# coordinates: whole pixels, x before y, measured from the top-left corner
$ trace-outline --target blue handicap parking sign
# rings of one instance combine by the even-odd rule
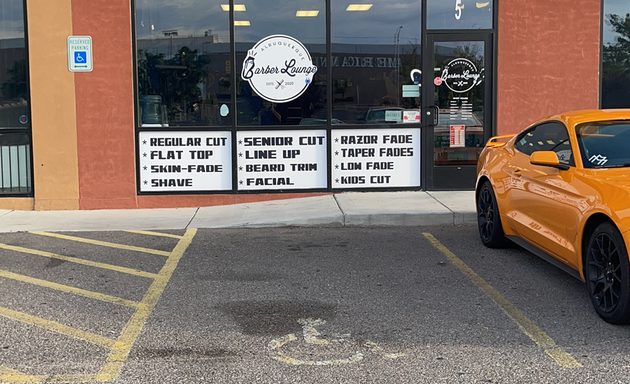
[[[86,64],[87,60],[87,51],[76,51],[75,53],[74,60],[74,64]]]

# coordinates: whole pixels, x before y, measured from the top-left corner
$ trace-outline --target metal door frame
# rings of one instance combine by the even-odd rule
[[[434,135],[432,123],[433,119],[434,91],[434,46],[436,42],[473,41],[484,42],[484,60],[485,64],[484,87],[484,142],[490,138],[495,130],[494,125],[496,110],[494,81],[495,77],[494,34],[492,30],[460,30],[456,31],[437,31],[425,32],[423,43],[422,109],[423,113],[422,136],[422,171],[423,177],[422,184],[425,190],[474,190],[474,176],[476,172],[476,166],[471,165],[459,166],[443,166],[435,167],[434,162]],[[443,182],[448,179],[452,182]]]

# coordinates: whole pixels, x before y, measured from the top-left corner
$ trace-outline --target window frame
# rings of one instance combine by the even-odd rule
[[[26,188],[26,192],[16,192],[0,193],[0,198],[23,197],[34,197],[34,184],[33,147],[32,124],[32,109],[30,83],[30,69],[29,44],[28,33],[27,0],[21,0],[24,34],[23,32],[24,43],[24,57],[26,68],[25,74],[26,90],[27,93],[25,99],[27,103],[25,116],[26,120],[23,127],[0,128],[0,135],[16,136],[25,135],[27,143],[19,146],[26,146],[27,153],[20,157],[20,148],[13,150],[9,149],[9,156],[13,159],[17,157],[25,160],[26,164],[19,164],[17,169],[18,175],[14,176],[10,174],[9,188]],[[21,187],[19,181],[17,186],[13,187],[12,181],[17,177],[19,179],[22,172],[26,172],[26,187]],[[2,168],[0,168],[0,192],[3,186],[4,175],[2,175]],[[21,172],[20,170],[20,165],[27,167]],[[10,148],[15,146],[7,146]]]
[[[546,121],[536,125],[528,129],[517,136],[514,147],[517,151],[528,156],[535,152],[544,151],[552,151],[557,154],[561,151],[554,150],[563,142],[567,142],[569,146],[568,150],[570,150],[569,161],[566,162],[559,158],[561,164],[575,167],[574,155],[569,134],[569,130],[563,122],[554,120],[550,121]],[[541,140],[546,132],[546,128],[548,127],[556,129],[561,126],[560,132],[564,133],[566,137],[560,135],[554,139],[559,140],[550,148],[543,147],[546,145],[551,145],[553,144],[542,144],[542,148],[539,147],[530,151],[526,151],[525,149],[528,145],[533,147],[532,142],[534,140]],[[525,143],[521,144],[522,140],[526,139],[530,133],[537,132],[538,136],[533,135],[534,139]]]

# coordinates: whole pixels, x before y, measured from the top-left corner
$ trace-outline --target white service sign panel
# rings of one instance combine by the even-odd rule
[[[237,142],[238,190],[276,190],[299,189],[318,189],[327,187],[327,137],[326,130],[302,130],[298,131],[279,130],[275,131],[237,131]]]
[[[332,129],[332,189],[353,188],[381,188],[404,187],[420,187],[420,129],[416,128],[402,129]]]
[[[139,133],[140,192],[197,191],[215,191],[232,189],[232,169],[231,132],[206,132],[154,131]]]

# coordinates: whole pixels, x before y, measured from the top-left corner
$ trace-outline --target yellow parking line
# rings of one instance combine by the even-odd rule
[[[43,251],[36,250],[15,246],[0,243],[0,248],[14,251],[24,253],[32,254],[44,257],[61,260],[78,264],[104,269],[110,270],[131,275],[153,279],[158,275],[152,273],[129,268],[86,260],[74,257],[65,256]]]
[[[93,344],[111,349],[115,347],[116,341],[99,335],[77,329],[49,320],[44,319],[16,311],[11,310],[6,308],[0,307],[0,315],[10,319],[37,326],[66,336],[92,343]]]
[[[424,237],[467,277],[474,284],[490,298],[528,337],[544,350],[546,354],[556,361],[557,364],[564,368],[578,368],[583,367],[577,361],[560,347],[543,331],[539,328],[509,301],[470,268],[454,254],[443,245],[433,236],[429,233],[423,233]]]
[[[1,366],[0,367],[0,382],[5,383],[39,383],[44,381],[48,377],[45,375],[31,375],[25,374],[16,370]]]
[[[95,374],[63,374],[47,376],[48,375],[31,375],[9,368],[0,366],[0,383],[45,383],[93,383],[97,381],[97,378]]]
[[[29,232],[37,235],[47,236],[56,238],[85,243],[107,247],[139,252],[158,255],[169,257],[170,256],[170,252],[140,247],[130,246],[119,244],[96,240],[88,239],[72,236],[64,235],[56,233],[42,232]]]
[[[64,292],[102,301],[134,308],[138,307],[138,303],[134,301],[121,298],[100,293],[69,286],[51,282],[23,275],[16,274],[8,271],[0,270],[0,277],[2,277],[35,285]]]
[[[184,253],[192,241],[196,233],[197,229],[189,229],[181,238],[169,256],[160,272],[151,277],[155,279],[141,302],[134,304],[136,308],[134,315],[130,318],[117,340],[110,339],[63,325],[58,323],[0,307],[0,315],[12,319],[35,325],[71,337],[109,348],[111,351],[103,368],[96,374],[29,375],[12,369],[0,366],[0,382],[15,383],[77,383],[112,382],[116,380],[120,373],[133,345],[137,339],[150,314],[154,308]],[[26,252],[76,262],[76,260],[63,256],[1,244],[0,248],[15,250],[21,252]],[[12,276],[11,272],[7,272],[7,277]]]
[[[149,231],[133,230],[128,230],[125,232],[154,236],[169,237],[171,238],[182,239],[182,236],[165,233]]]
[[[108,357],[106,365],[102,368],[97,377],[99,381],[114,381],[118,376],[129,354],[132,347],[140,333],[150,314],[153,310],[185,251],[191,243],[196,233],[197,229],[188,229],[171,253],[171,255],[168,259],[144,297],[136,311],[126,325],[119,337],[112,351]]]
[[[95,374],[60,374],[56,375],[51,375],[44,383],[48,384],[49,383],[74,383],[72,384],[81,383],[93,383],[98,382],[97,375]]]

